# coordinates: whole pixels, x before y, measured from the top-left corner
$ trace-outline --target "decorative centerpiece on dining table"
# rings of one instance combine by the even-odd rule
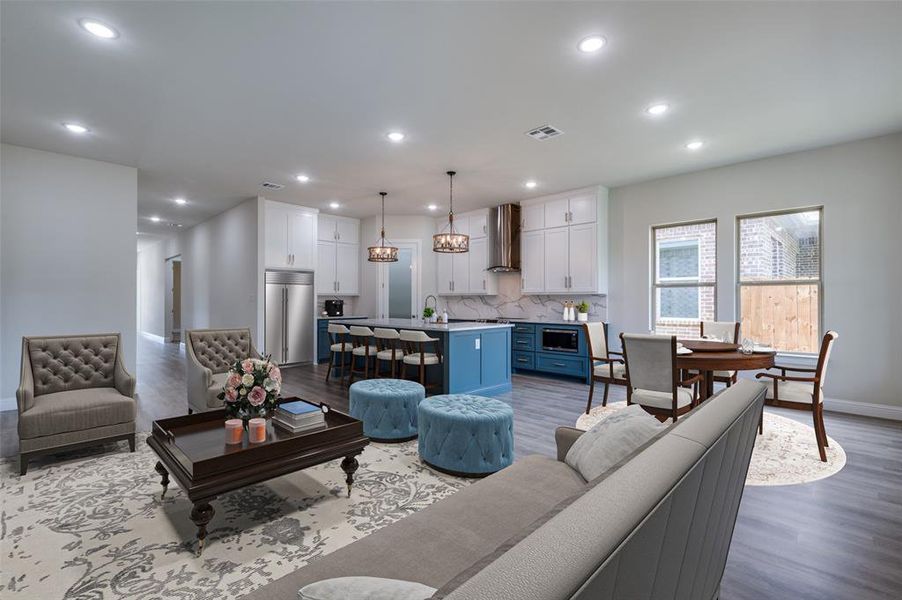
[[[269,418],[277,405],[282,383],[279,366],[267,357],[263,359],[249,358],[236,362],[228,372],[223,389],[217,396],[223,403],[228,417],[242,420],[246,430],[248,421],[253,418]]]

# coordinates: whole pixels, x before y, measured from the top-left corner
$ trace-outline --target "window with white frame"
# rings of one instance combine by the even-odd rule
[[[785,352],[806,353],[817,353],[820,347],[822,294],[821,277],[822,267],[821,236],[822,208],[818,207],[739,216],[737,220],[738,293],[737,300],[743,337]]]
[[[652,305],[653,327],[656,333],[671,335],[698,335],[700,320],[713,320],[715,316],[716,292],[716,220],[709,221],[657,226],[652,229],[652,238],[654,247]]]

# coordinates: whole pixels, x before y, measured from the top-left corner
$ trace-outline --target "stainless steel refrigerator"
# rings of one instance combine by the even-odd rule
[[[266,351],[279,364],[311,363],[314,358],[314,297],[313,272],[265,271],[265,338],[264,343]]]

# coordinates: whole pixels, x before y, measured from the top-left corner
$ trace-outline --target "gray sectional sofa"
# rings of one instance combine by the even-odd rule
[[[367,576],[416,581],[438,589],[434,597],[455,600],[551,600],[666,599],[709,600],[717,598],[764,399],[765,386],[744,380],[709,400],[594,481],[588,482],[561,460],[581,432],[568,427],[557,430],[558,460],[533,455],[427,508],[332,553],[245,596],[247,600],[294,600],[302,586],[323,579],[348,576]]]

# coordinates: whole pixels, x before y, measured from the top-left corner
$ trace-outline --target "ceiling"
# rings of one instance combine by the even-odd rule
[[[902,3],[692,3],[688,2],[500,3],[3,2],[0,17],[0,123],[4,142],[134,166],[139,169],[139,230],[159,234],[173,229],[149,221],[150,215],[189,226],[255,195],[322,208],[338,200],[340,214],[363,216],[377,213],[380,189],[389,192],[385,210],[395,214],[428,214],[426,204],[447,205],[447,169],[455,168],[455,209],[464,210],[600,183],[611,186],[901,130],[902,122]],[[99,40],[76,24],[83,16],[99,19],[119,29],[118,40]],[[606,36],[607,46],[593,55],[577,52],[577,41],[595,32]],[[565,131],[562,136],[538,143],[523,133],[547,122]],[[78,137],[60,127],[65,120],[84,123],[91,133]],[[661,100],[672,107],[663,117],[650,117],[644,109]],[[384,134],[397,128],[408,135],[403,144],[390,143]],[[707,143],[700,151],[688,151],[684,144],[695,137]],[[263,180],[286,184],[278,193],[261,189]],[[297,173],[310,174],[309,184],[293,181]],[[533,191],[523,187],[527,178],[539,182]],[[172,203],[176,195],[189,199],[184,207]]]

